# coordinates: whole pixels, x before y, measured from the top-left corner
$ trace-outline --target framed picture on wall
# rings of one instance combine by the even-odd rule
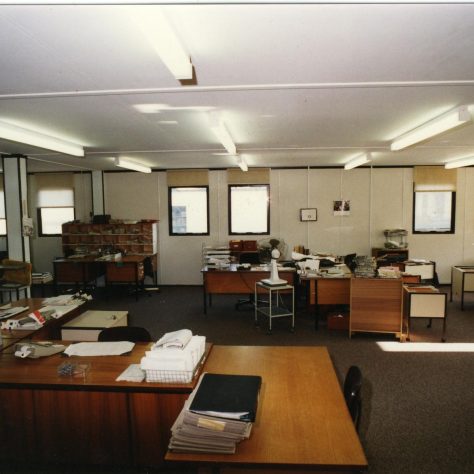
[[[333,206],[333,212],[334,216],[346,216],[350,215],[350,201],[348,200],[337,200],[339,201],[334,201]]]
[[[317,209],[315,208],[307,208],[303,209],[300,209],[300,221],[317,221]]]

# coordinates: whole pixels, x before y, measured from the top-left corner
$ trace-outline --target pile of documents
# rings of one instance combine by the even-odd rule
[[[154,344],[141,360],[140,368],[146,372],[146,382],[179,383],[189,383],[192,379],[196,369],[205,352],[205,344],[206,340],[205,336],[192,335],[191,331],[187,329],[167,333]]]
[[[199,452],[229,454],[235,453],[237,444],[241,441],[250,437],[253,422],[257,413],[258,396],[261,384],[261,377],[249,375],[234,375],[205,373],[188,399],[171,429],[172,434],[169,445],[169,449],[176,452]]]

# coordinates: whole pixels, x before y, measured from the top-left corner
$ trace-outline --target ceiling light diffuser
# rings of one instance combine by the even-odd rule
[[[390,147],[392,151],[400,150],[414,144],[435,136],[439,134],[457,127],[471,120],[471,115],[467,106],[461,106],[430,121],[400,136],[393,140]]]
[[[472,157],[468,157],[459,159],[446,163],[445,164],[445,169],[452,169],[457,168],[474,165],[474,156],[470,156]]]
[[[233,141],[224,123],[212,112],[209,116],[210,127],[213,132],[229,154],[235,155],[237,153],[236,146]]]
[[[236,157],[237,161],[237,163],[242,171],[247,172],[248,170],[248,166],[246,161],[244,157],[240,155]]]
[[[118,167],[124,168],[140,172],[147,173],[151,173],[151,168],[144,165],[140,163],[119,157],[118,156],[115,160],[115,165]]]
[[[186,80],[193,79],[193,66],[189,56],[182,45],[163,13],[154,7],[150,8],[141,8],[139,13],[134,9],[133,17],[163,62],[176,79],[181,80]]]
[[[366,153],[358,156],[354,158],[344,165],[344,170],[349,170],[365,164],[370,162],[371,160],[370,154]]]
[[[37,147],[70,155],[82,157],[84,156],[84,150],[82,146],[62,139],[31,130],[4,122],[0,122],[0,138]]]

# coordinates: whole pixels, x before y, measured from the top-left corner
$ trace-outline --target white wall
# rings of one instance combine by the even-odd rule
[[[474,168],[458,169],[458,181],[456,215],[456,233],[452,235],[412,235],[412,168],[363,168],[349,171],[338,169],[293,169],[272,170],[270,174],[271,194],[271,236],[285,239],[290,252],[294,245],[304,245],[314,251],[342,255],[355,252],[360,255],[370,255],[372,247],[383,246],[385,239],[382,231],[387,228],[407,228],[410,257],[431,259],[437,263],[437,269],[441,283],[450,283],[450,266],[458,264],[474,264]],[[145,173],[104,173],[105,211],[115,219],[159,219],[159,282],[163,284],[201,284],[201,252],[203,244],[226,243],[231,238],[251,239],[249,236],[228,236],[227,174],[224,169],[209,172],[211,235],[204,237],[168,236],[168,192],[165,172]],[[33,261],[37,270],[48,269],[53,256],[62,255],[59,239],[45,238],[48,242],[35,242]],[[349,216],[333,216],[333,200],[351,200],[351,212]],[[308,207],[317,207],[318,218],[317,222],[299,222],[299,210]],[[81,199],[78,205],[82,207],[81,213],[87,221],[91,199]],[[269,236],[254,236],[257,240]],[[86,187],[81,194],[87,195]]]

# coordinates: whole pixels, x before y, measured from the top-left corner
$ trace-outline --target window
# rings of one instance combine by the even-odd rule
[[[45,207],[41,208],[38,208],[38,216],[39,236],[54,236],[61,235],[62,231],[62,224],[71,221],[75,219],[74,211],[74,207]]]
[[[57,236],[62,234],[62,224],[75,219],[75,210],[73,205],[74,201],[74,194],[73,189],[41,189],[38,194],[38,205],[37,216],[38,220],[39,236]]]
[[[270,219],[269,206],[269,185],[229,185],[229,234],[269,234],[269,223]]]
[[[421,192],[414,192],[413,233],[454,233],[455,227],[455,201],[456,193],[451,191],[425,191]]]
[[[197,186],[195,187],[169,187],[169,235],[209,235],[209,209],[208,186]]]

